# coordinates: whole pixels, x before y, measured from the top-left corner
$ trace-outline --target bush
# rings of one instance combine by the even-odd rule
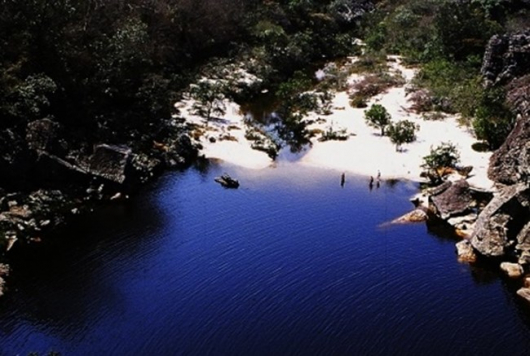
[[[475,111],[475,117],[472,122],[473,128],[478,139],[485,140],[488,144],[489,148],[493,150],[501,146],[512,129],[515,121],[515,117],[508,109],[505,104],[505,95],[503,89],[491,89],[484,92],[481,104]]]
[[[372,127],[377,128],[381,130],[381,136],[385,136],[385,128],[389,125],[391,120],[391,116],[383,106],[379,104],[373,104],[369,110],[365,111],[365,119],[368,125]]]
[[[434,148],[431,147],[429,155],[423,157],[423,164],[420,166],[425,170],[424,172],[431,181],[433,183],[438,183],[443,180],[444,172],[444,168],[454,168],[459,161],[460,157],[458,150],[451,142],[445,142],[447,143],[442,143],[438,146]]]
[[[402,120],[394,124],[390,124],[387,130],[387,134],[389,137],[392,143],[396,145],[396,151],[398,151],[403,144],[408,143],[415,142],[416,138],[415,132],[419,129],[419,126],[410,121],[406,120]]]
[[[225,115],[226,107],[223,100],[224,100],[223,88],[221,84],[204,80],[191,87],[190,94],[195,101],[192,107],[194,114],[203,117],[207,123],[211,119],[212,115]]]

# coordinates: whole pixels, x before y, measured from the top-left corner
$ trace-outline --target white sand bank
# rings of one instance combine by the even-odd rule
[[[430,147],[445,142],[450,142],[456,145],[460,153],[461,159],[460,165],[473,165],[473,170],[468,180],[471,185],[489,190],[493,185],[486,175],[490,152],[482,153],[472,150],[471,145],[476,141],[469,129],[458,125],[457,116],[452,116],[440,121],[427,121],[407,110],[410,106],[406,96],[404,87],[396,87],[371,99],[368,104],[378,103],[384,106],[392,116],[393,121],[407,119],[419,125],[416,142],[404,145],[402,152],[397,152],[388,137],[381,137],[379,131],[366,125],[364,118],[364,109],[351,108],[348,96],[345,92],[337,93],[333,101],[332,115],[323,116],[312,113],[308,118],[322,118],[326,122],[312,125],[309,128],[319,128],[324,130],[332,126],[335,131],[342,128],[355,135],[344,141],[335,141],[319,142],[314,138],[312,147],[297,155],[281,152],[278,161],[287,160],[297,164],[332,169],[367,176],[375,176],[379,169],[382,179],[388,178],[405,179],[420,181],[422,158],[429,153]],[[237,104],[228,103],[227,112],[222,122],[209,123],[210,129],[200,140],[204,147],[203,153],[210,158],[217,158],[239,166],[258,169],[265,168],[273,163],[266,154],[251,148],[251,142],[245,139],[245,129],[243,117]],[[394,57],[394,61],[388,63],[391,69],[400,71],[408,83],[413,77],[415,70],[402,66],[398,58]],[[202,124],[205,120],[189,113],[192,102],[180,102],[180,110],[189,122]],[[222,141],[210,142],[209,137],[213,136],[217,138],[228,132],[238,141]],[[359,80],[359,75],[353,75],[351,81]],[[228,126],[241,128],[228,130]]]

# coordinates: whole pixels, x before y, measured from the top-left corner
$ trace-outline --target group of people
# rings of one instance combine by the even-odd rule
[[[381,177],[381,173],[378,169],[377,175],[375,180],[376,188],[378,188],[380,187]],[[374,177],[372,176],[370,176],[369,186],[370,190],[372,190],[374,185]],[[343,187],[345,183],[345,173],[342,173],[341,176],[341,187]]]

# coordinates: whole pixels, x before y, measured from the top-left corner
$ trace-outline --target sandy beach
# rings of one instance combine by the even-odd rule
[[[312,124],[308,128],[325,130],[332,126],[334,130],[345,129],[347,133],[352,135],[348,140],[319,142],[315,137],[312,141],[312,146],[297,154],[292,154],[287,147],[282,150],[277,159],[278,163],[289,161],[295,164],[331,169],[343,172],[367,176],[375,176],[380,170],[382,179],[406,179],[414,181],[424,181],[420,178],[422,158],[429,153],[430,148],[444,142],[452,142],[460,151],[460,165],[474,167],[468,180],[471,185],[479,188],[488,189],[492,188],[492,183],[487,177],[487,168],[491,152],[475,152],[471,146],[477,141],[469,128],[460,126],[457,114],[438,121],[425,120],[409,110],[411,104],[408,100],[405,89],[415,75],[415,70],[403,66],[399,57],[393,57],[388,63],[390,71],[400,71],[406,82],[404,86],[395,87],[370,99],[367,107],[375,103],[383,105],[392,116],[392,121],[409,120],[417,124],[420,128],[415,142],[403,146],[399,153],[387,137],[381,137],[378,130],[366,125],[364,115],[366,109],[352,108],[349,104],[349,98],[347,92],[336,92],[333,101],[331,115],[324,116],[310,113],[306,119],[321,119],[318,124]],[[214,158],[247,168],[262,169],[274,163],[265,153],[251,148],[252,142],[245,139],[245,126],[243,114],[238,105],[232,102],[226,102],[226,115],[220,120],[209,123],[205,133],[199,139],[204,148],[202,152],[207,158]],[[187,100],[176,104],[187,122],[204,126],[204,119],[191,113],[192,100]],[[350,83],[360,80],[362,76],[353,74],[349,79]],[[219,138],[228,134],[233,140],[220,140]]]

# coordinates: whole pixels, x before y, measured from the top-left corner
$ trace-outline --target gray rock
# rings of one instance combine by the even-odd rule
[[[494,197],[482,211],[478,217],[472,237],[471,242],[474,248],[483,255],[491,257],[503,256],[507,252],[507,248],[511,246],[510,236],[516,236],[520,231],[508,231],[518,229],[516,224],[509,225],[514,219],[519,220],[525,218],[520,214],[524,214],[529,210],[523,206],[528,193],[528,187],[523,183],[506,187],[500,190],[500,193]]]
[[[516,78],[528,73],[530,66],[530,31],[504,35],[496,35],[491,38],[488,43],[485,52],[481,72],[488,85],[499,84],[505,84]]]
[[[464,214],[469,213],[474,204],[474,200],[469,189],[469,185],[466,180],[460,180],[453,183],[447,182],[445,183],[450,183],[448,187],[440,193],[431,197],[431,201],[434,208],[437,213],[442,219],[446,220],[451,217]]]
[[[86,166],[84,167],[86,171],[95,176],[103,178],[116,183],[123,184],[127,176],[127,171],[129,167],[132,150],[126,146],[122,146],[103,144],[99,144],[94,149],[94,153],[89,158]]]
[[[524,116],[519,116],[513,129],[501,147],[491,155],[488,171],[488,177],[492,180],[504,184],[511,185],[521,181],[527,181],[530,174],[530,117]]]

